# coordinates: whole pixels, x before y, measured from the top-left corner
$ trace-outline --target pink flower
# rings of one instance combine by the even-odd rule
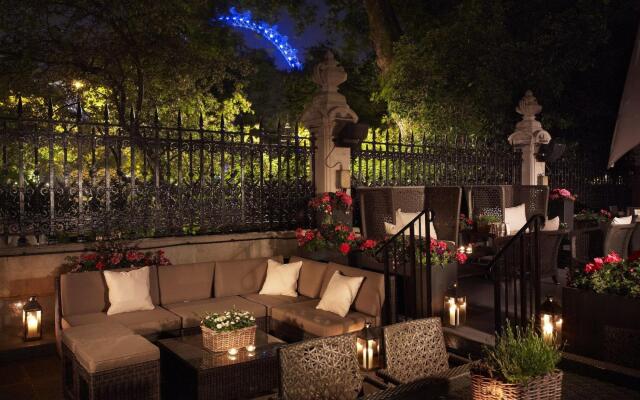
[[[571,193],[568,190],[564,189],[558,189],[560,190],[558,192],[560,196],[565,197],[571,197]]]
[[[347,243],[343,243],[339,245],[339,250],[343,255],[347,255],[350,252],[351,248],[351,246]]]
[[[135,251],[129,250],[131,251],[127,251],[126,256],[126,260],[130,262],[134,262],[138,260],[138,256]]]
[[[370,239],[366,239],[361,245],[361,249],[371,249],[375,247],[377,243],[375,242],[377,241]]]
[[[466,254],[464,253],[457,253],[456,255],[456,259],[459,264],[465,264],[468,258]]]
[[[82,261],[95,261],[97,257],[97,254],[95,253],[85,253],[87,254],[82,254],[80,257]]]
[[[117,265],[121,262],[122,258],[122,254],[118,253],[115,253],[111,255],[110,260],[109,260],[111,265]]]
[[[103,270],[105,268],[105,264],[101,261],[98,261],[95,266],[96,269],[99,270]]]
[[[347,240],[352,241],[354,241],[356,238],[356,236],[354,232],[350,232],[348,235]]]
[[[618,263],[622,261],[622,258],[614,251],[613,251],[607,255],[604,259],[604,263]]]

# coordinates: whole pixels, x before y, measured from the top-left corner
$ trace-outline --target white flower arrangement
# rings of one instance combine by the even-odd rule
[[[225,332],[232,331],[249,327],[256,325],[255,317],[250,312],[233,309],[234,310],[226,311],[223,313],[207,313],[202,319],[200,324],[216,332]]]

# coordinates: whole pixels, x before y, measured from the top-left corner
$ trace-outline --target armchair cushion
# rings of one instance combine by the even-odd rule
[[[244,311],[249,311],[257,318],[266,317],[266,309],[264,305],[253,302],[238,296],[228,296],[226,297],[205,299],[188,302],[176,303],[164,306],[174,314],[178,316],[181,321],[182,328],[185,329],[199,326],[202,318],[206,313],[218,313],[230,310],[234,308]]]
[[[272,309],[272,319],[285,323],[315,336],[333,336],[345,333],[361,330],[364,326],[365,322],[374,320],[375,318],[359,312],[353,311],[349,312],[345,317],[341,317],[331,312],[316,309],[319,300],[306,301],[274,307]]]

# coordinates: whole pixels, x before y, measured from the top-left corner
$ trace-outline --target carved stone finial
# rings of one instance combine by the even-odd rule
[[[527,90],[524,97],[520,100],[518,105],[516,108],[516,112],[522,115],[524,119],[535,119],[535,116],[541,112],[542,108],[538,103],[531,90]]]
[[[312,76],[312,80],[321,87],[321,92],[337,92],[340,84],[346,81],[347,75],[343,67],[339,65],[331,51],[327,50],[323,61],[316,65]]]

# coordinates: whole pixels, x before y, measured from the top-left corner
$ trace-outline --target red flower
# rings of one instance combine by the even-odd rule
[[[330,201],[330,197],[329,193],[323,193],[322,197],[321,198],[321,202],[324,203],[329,203]]]
[[[466,254],[464,253],[457,253],[456,255],[456,259],[459,264],[465,264],[468,258]]]
[[[138,256],[135,251],[129,250],[126,254],[126,260],[130,262],[134,262],[138,260]]]
[[[95,266],[96,269],[99,270],[103,270],[105,268],[105,264],[101,261],[98,261]]]
[[[122,258],[122,254],[118,253],[115,253],[111,255],[110,260],[109,260],[111,265],[117,265],[121,262]]]
[[[82,254],[80,257],[82,261],[95,261],[97,257],[97,254],[95,253],[85,253],[87,254]]]
[[[622,258],[614,251],[613,251],[607,255],[604,259],[604,263],[618,263],[622,261]]]
[[[305,232],[304,238],[306,241],[310,241],[314,239],[314,232],[310,230],[309,230]]]
[[[362,250],[373,249],[376,245],[377,244],[375,240],[369,239],[368,239],[363,242],[362,243],[360,247]]]
[[[339,250],[343,255],[347,255],[350,252],[351,248],[351,246],[347,243],[343,243],[339,245]]]

